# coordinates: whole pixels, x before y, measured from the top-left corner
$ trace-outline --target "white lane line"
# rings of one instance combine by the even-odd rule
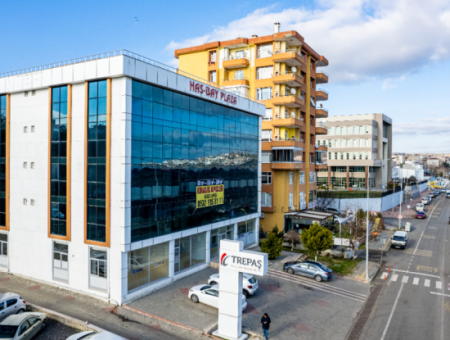
[[[450,297],[450,295],[449,294],[445,294],[436,292],[430,292],[431,294],[443,296],[448,297]]]
[[[438,281],[436,283],[436,289],[442,289],[442,282]]]
[[[391,277],[391,281],[396,282],[398,278],[398,274],[393,274],[392,279]]]
[[[425,278],[424,286],[426,287],[430,287],[430,280],[426,279]]]
[[[448,285],[448,290],[450,290],[450,282]]]
[[[408,276],[403,276],[402,283],[407,283],[409,278]]]
[[[429,277],[440,278],[440,276],[439,276],[428,274],[423,273],[415,272],[408,271],[395,269],[391,269],[391,271],[407,273],[417,275],[427,276]],[[449,276],[450,278],[450,275]]]
[[[413,285],[418,285],[419,281],[419,278],[414,278],[413,283]]]
[[[403,286],[403,284],[402,284],[395,301],[393,306],[389,317],[385,328],[381,338],[381,340],[384,340],[385,337],[390,323],[394,312],[400,296]]]
[[[385,280],[387,278],[388,274],[387,272],[383,272],[380,278],[380,279]]]

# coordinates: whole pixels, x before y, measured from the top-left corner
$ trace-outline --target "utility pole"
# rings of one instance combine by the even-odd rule
[[[369,185],[369,178],[367,178],[367,210],[366,214],[367,218],[366,221],[366,276],[365,278],[367,283],[369,283],[370,279],[369,278],[369,270],[368,266],[369,256]],[[368,166],[368,172],[370,175],[370,166]]]
[[[402,186],[403,180],[402,178],[401,184],[400,199],[399,215],[400,217],[401,215],[402,201],[403,197]],[[401,218],[399,218],[399,229],[401,229]]]

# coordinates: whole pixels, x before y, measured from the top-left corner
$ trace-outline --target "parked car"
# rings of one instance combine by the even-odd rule
[[[433,198],[433,197],[434,196],[430,195],[425,196],[428,198],[428,202],[431,203]]]
[[[426,217],[426,216],[425,212],[421,211],[418,211],[416,214],[416,219],[425,219]]]
[[[409,241],[407,232],[403,231],[396,231],[394,235],[392,240],[391,247],[400,248],[406,249],[406,248],[408,241]]]
[[[440,193],[440,191],[439,190],[435,190],[433,193],[434,197],[437,197]]]
[[[417,203],[416,206],[416,210],[417,212],[422,211],[423,213],[424,209],[424,204],[422,203]]]
[[[450,193],[447,193],[446,196],[446,198],[450,198]]]
[[[23,340],[29,340],[33,338],[41,329],[45,328],[46,324],[46,314],[42,313],[32,312],[27,312],[17,315],[10,315],[0,323],[0,339]]]
[[[253,275],[245,273],[243,273],[243,283],[242,281],[243,287],[243,295],[247,298],[250,296],[255,294],[258,289],[258,283],[256,279]],[[214,285],[219,284],[220,280],[219,275],[218,273],[211,275],[209,279],[208,280],[208,284],[210,285]]]
[[[332,276],[332,270],[327,267],[319,262],[311,261],[305,261],[300,263],[296,262],[288,262],[284,264],[283,270],[291,274],[297,274],[308,277],[313,278],[318,282],[324,281],[331,280]]]
[[[219,285],[198,285],[193,287],[189,291],[188,297],[190,298],[192,302],[197,303],[202,303],[210,306],[215,308],[219,308]],[[246,298],[242,293],[242,311],[246,310],[247,305]]]
[[[426,197],[422,197],[422,204],[427,205],[429,204],[429,199]]]
[[[126,340],[126,338],[121,337],[115,334],[105,331],[97,333],[92,331],[85,331],[73,335],[66,339],[67,340],[88,340],[86,339],[93,340]]]
[[[441,192],[446,193],[447,193],[447,190],[443,188],[442,190],[441,188]]]
[[[22,299],[19,295],[14,293],[9,292],[7,293],[0,294],[0,321],[11,315],[16,314],[20,314],[26,311],[26,301]]]

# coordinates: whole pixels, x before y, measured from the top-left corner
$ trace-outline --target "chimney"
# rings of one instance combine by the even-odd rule
[[[274,33],[279,33],[280,31],[280,23],[275,23],[274,26]]]

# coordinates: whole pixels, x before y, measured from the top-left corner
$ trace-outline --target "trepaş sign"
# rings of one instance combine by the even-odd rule
[[[243,252],[234,252],[226,251],[221,253],[220,260],[220,264],[222,267],[226,267],[226,269],[262,276],[267,274],[267,254],[263,253],[247,251]]]

